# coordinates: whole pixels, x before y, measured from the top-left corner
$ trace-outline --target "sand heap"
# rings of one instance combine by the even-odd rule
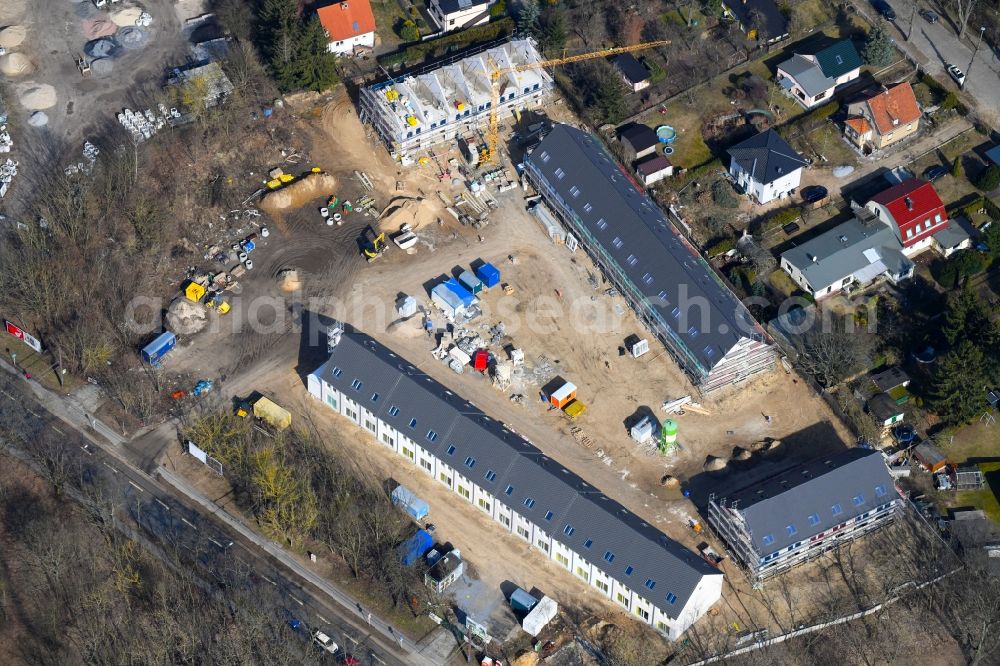
[[[307,203],[320,197],[328,197],[334,193],[338,181],[332,176],[325,173],[311,173],[268,195],[261,202],[261,208],[271,214],[287,210],[298,209]]]
[[[168,308],[166,319],[171,331],[182,334],[191,334],[196,333],[203,329],[207,323],[207,310],[204,306],[191,302],[182,296],[175,299]]]
[[[133,7],[114,12],[110,15],[110,19],[115,25],[123,27],[126,26],[135,26],[143,11],[137,7]]]
[[[7,49],[11,49],[19,46],[24,42],[26,35],[26,27],[19,25],[12,25],[0,30],[0,47]]]
[[[726,468],[728,461],[724,458],[708,455],[704,464],[704,471],[711,472],[720,471]]]
[[[20,90],[19,100],[20,104],[26,109],[30,111],[43,110],[53,107],[57,102],[57,97],[55,89],[49,84],[28,83]]]
[[[86,40],[92,40],[113,35],[118,30],[118,26],[107,17],[107,15],[102,14],[93,18],[87,19],[82,22],[82,28],[83,34]]]
[[[398,231],[403,224],[408,224],[415,230],[435,222],[436,217],[428,202],[424,198],[397,197],[391,200],[380,216],[379,221],[382,230],[390,232]]]
[[[0,73],[9,77],[15,77],[29,74],[34,71],[34,67],[30,60],[24,55],[20,53],[10,53],[0,57]]]

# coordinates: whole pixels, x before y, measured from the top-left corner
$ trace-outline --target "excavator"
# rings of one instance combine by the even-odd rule
[[[369,224],[364,231],[362,242],[362,251],[368,262],[371,263],[383,255],[388,246],[385,233],[376,233],[374,229]]]

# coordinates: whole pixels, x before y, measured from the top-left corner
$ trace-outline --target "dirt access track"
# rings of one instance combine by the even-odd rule
[[[844,447],[848,437],[825,404],[800,381],[778,369],[700,401],[711,415],[687,414],[679,417],[681,450],[665,458],[631,441],[626,425],[645,411],[662,420],[661,402],[697,392],[663,348],[653,341],[651,352],[638,359],[618,353],[627,335],[649,336],[620,297],[610,298],[588,256],[553,244],[526,208],[519,188],[496,196],[500,206],[483,230],[461,227],[440,207],[440,221],[420,229],[420,243],[408,253],[392,246],[383,257],[368,265],[359,254],[358,236],[373,219],[350,214],[342,226],[324,226],[316,210],[322,199],[285,214],[247,277],[224,330],[198,334],[168,363],[209,376],[227,375],[221,390],[227,395],[245,395],[255,390],[266,392],[292,410],[298,423],[314,420],[319,429],[339,432],[357,445],[356,451],[385,475],[412,482],[429,496],[441,535],[469,554],[484,581],[496,585],[515,574],[509,564],[516,561],[517,581],[529,586],[554,579],[546,560],[513,551],[499,563],[496,548],[516,548],[474,510],[442,495],[400,459],[390,459],[343,420],[308,398],[303,377],[323,360],[324,349],[304,347],[297,325],[304,310],[335,317],[378,339],[426,372],[527,437],[545,452],[678,541],[692,548],[705,538],[691,533],[687,522],[698,515],[693,504],[676,489],[659,485],[667,473],[683,481],[702,478],[707,455],[727,460],[735,449],[771,437],[783,443],[761,458],[760,471]],[[498,286],[480,294],[484,313],[469,328],[489,340],[489,328],[502,321],[507,333],[492,352],[502,360],[507,343],[525,351],[526,361],[508,392],[496,390],[489,379],[469,368],[460,376],[430,355],[437,342],[423,331],[420,315],[400,322],[393,305],[400,294],[414,295],[443,335],[446,322],[430,305],[429,290],[442,276],[453,274],[480,259],[494,262],[515,292],[507,296]],[[396,196],[423,197],[428,206],[459,191],[450,181],[438,181],[436,165],[403,169],[371,138],[343,96],[324,103],[314,98],[295,106],[303,130],[312,136],[309,161],[331,171],[347,198],[363,193],[352,171],[365,170],[376,187],[372,195],[381,207]],[[574,382],[589,410],[573,423],[537,398],[542,385],[557,375]],[[302,291],[283,295],[276,278],[284,268],[297,268]],[[564,575],[558,583],[590,605],[596,596]],[[264,326],[249,326],[254,303],[269,298]],[[458,151],[437,153],[442,165]],[[741,577],[736,568],[725,567],[732,581]],[[522,405],[509,400],[514,393],[526,396]],[[758,468],[756,456],[739,467]]]

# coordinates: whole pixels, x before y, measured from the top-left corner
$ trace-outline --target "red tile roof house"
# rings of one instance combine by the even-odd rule
[[[912,178],[874,195],[865,206],[878,218],[890,224],[894,229],[902,245],[904,256],[912,257],[932,247],[947,256],[970,245],[971,240],[967,233],[956,225],[950,225],[944,205],[931,183],[916,178]]]
[[[352,55],[372,49],[375,43],[375,21],[369,0],[342,0],[333,4],[321,7],[317,11],[317,15],[329,38],[328,50],[339,55]]]

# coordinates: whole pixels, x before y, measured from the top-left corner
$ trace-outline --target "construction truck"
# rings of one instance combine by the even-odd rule
[[[376,233],[374,229],[369,225],[364,232],[362,240],[362,251],[368,262],[371,263],[383,255],[388,246],[385,233]]]
[[[241,418],[246,418],[252,413],[254,417],[278,430],[287,429],[291,424],[291,414],[268,398],[261,396],[255,399],[242,402],[236,410],[236,415]]]

